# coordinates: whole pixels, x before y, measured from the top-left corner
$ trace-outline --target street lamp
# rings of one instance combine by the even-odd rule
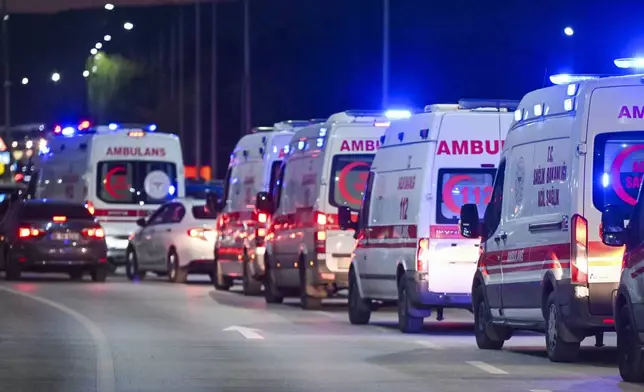
[[[104,37],[104,41],[108,42],[111,41],[112,37],[109,35],[105,35]]]
[[[108,4],[104,4],[106,5],[104,6],[106,10],[110,11],[114,9],[114,5],[110,3],[106,3]]]
[[[565,27],[564,30],[564,34],[567,36],[573,36],[574,34],[574,30],[570,27]]]
[[[88,70],[83,71],[83,74],[82,74],[84,78],[85,78],[89,77],[90,73]]]
[[[25,85],[29,83],[29,79],[25,77],[25,78],[22,79],[22,84]]]
[[[60,81],[61,77],[61,76],[58,72],[54,72],[51,77],[51,80],[56,83]]]
[[[133,29],[134,25],[132,23],[128,22],[126,22],[123,27],[124,27],[125,30],[129,30],[128,31]]]
[[[101,49],[103,45],[102,43],[98,42],[97,44],[96,42],[95,48],[97,49]]]
[[[96,55],[98,52],[99,51],[95,48],[92,48],[90,51],[90,52],[92,55]]]

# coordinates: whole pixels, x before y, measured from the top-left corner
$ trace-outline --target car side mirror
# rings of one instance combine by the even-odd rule
[[[136,224],[140,227],[145,227],[146,225],[146,219],[144,218],[139,218],[138,220],[137,218]]]
[[[341,230],[345,231],[348,230],[357,230],[357,224],[352,219],[352,213],[350,207],[342,206],[344,207],[339,207],[338,212],[338,224]],[[353,237],[356,237],[355,233]]]
[[[215,193],[207,193],[206,196],[206,204],[209,210],[214,211],[212,212],[218,213],[222,211],[223,209],[223,204],[222,202]]]
[[[606,245],[614,247],[619,247],[624,245],[626,241],[626,234],[627,230],[624,223],[625,217],[622,210],[618,207],[614,205],[607,205],[604,210],[601,217],[601,230],[602,242]]]
[[[478,208],[476,204],[464,204],[461,208],[459,226],[459,230],[462,236],[466,238],[479,238],[481,233],[481,227],[479,215]]]
[[[272,199],[271,195],[267,192],[259,192],[256,196],[256,200],[255,207],[257,211],[269,214],[273,214],[273,206]]]

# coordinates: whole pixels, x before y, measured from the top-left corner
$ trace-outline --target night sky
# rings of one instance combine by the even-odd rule
[[[528,91],[548,84],[547,75],[562,72],[620,74],[612,59],[644,54],[644,1],[553,1],[391,0],[391,52],[390,105],[422,107],[430,103],[450,103],[464,97],[519,99]],[[251,2],[252,46],[253,125],[268,125],[281,120],[325,117],[338,110],[379,108],[381,99],[382,6],[380,0],[256,0]],[[82,74],[90,48],[106,34],[114,36],[105,52],[154,61],[169,61],[170,36],[182,7],[185,18],[186,94],[194,94],[194,7],[167,6],[151,8],[118,8],[111,12],[103,9],[67,12],[54,15],[16,15],[10,19],[12,91],[12,124],[70,119],[86,116],[85,81]],[[228,154],[241,134],[242,8],[238,1],[218,5],[219,86],[218,90],[220,177]],[[209,134],[209,91],[211,10],[205,4],[202,8],[203,130]],[[188,133],[194,130],[194,109],[186,108]],[[49,79],[53,71],[61,72],[62,81],[56,86]],[[121,27],[126,20],[135,23],[134,30],[127,32]],[[575,35],[569,38],[562,33],[565,26],[574,27]],[[194,154],[187,146],[186,161],[194,161]],[[31,80],[26,87],[19,83],[24,76]],[[190,147],[192,140],[186,136],[185,145]],[[209,154],[204,146],[204,163]]]

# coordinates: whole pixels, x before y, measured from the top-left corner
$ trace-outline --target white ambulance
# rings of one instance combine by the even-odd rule
[[[216,209],[220,214],[218,220],[218,239],[215,250],[214,287],[219,290],[227,290],[233,285],[234,279],[242,278],[243,290],[246,295],[258,294],[262,289],[264,241],[267,219],[266,215],[258,215],[255,210],[255,198],[258,192],[271,190],[274,186],[284,154],[283,147],[289,143],[295,130],[310,125],[317,120],[305,121],[291,121],[279,122],[272,127],[262,127],[254,128],[251,133],[241,138],[231,155],[229,167],[224,181],[225,185],[222,201]]]
[[[500,349],[515,329],[545,331],[548,357],[553,361],[574,361],[584,337],[595,336],[599,346],[603,345],[603,332],[614,329],[613,302],[620,277],[623,249],[604,245],[600,237],[601,214],[608,205],[616,206],[628,216],[635,203],[644,163],[644,84],[641,76],[605,78],[545,88],[528,93],[522,100],[506,140],[494,185],[492,199],[485,212],[483,222],[479,224],[480,208],[471,204],[464,205],[461,212],[461,231],[469,238],[482,238],[482,250],[472,288],[477,343],[480,349]]]
[[[136,219],[148,216],[162,204],[176,197],[184,197],[184,168],[180,141],[176,135],[154,132],[156,125],[135,127],[116,125],[91,127],[88,121],[83,121],[79,126],[57,127],[40,152],[36,164],[38,186],[37,193],[38,197],[73,201],[86,204],[87,208],[95,215],[105,231],[108,250],[108,259],[113,266],[124,265],[129,236],[137,229]]]
[[[458,219],[461,205],[472,201],[482,208],[488,203],[501,148],[518,102],[487,100],[462,100],[457,104],[440,104],[427,106],[424,112],[392,123],[384,136],[368,177],[366,191],[357,223],[351,223],[348,209],[340,209],[340,227],[356,229],[357,240],[349,275],[349,319],[352,324],[368,324],[374,303],[397,302],[400,331],[408,333],[418,332],[422,327],[424,318],[430,316],[433,309],[437,309],[438,319],[442,319],[443,308],[471,309],[471,280],[476,269],[479,241],[462,238],[458,231]]]
[[[348,111],[332,115],[325,123],[306,127],[296,133],[286,148],[287,156],[273,194],[258,194],[257,210],[271,215],[271,223],[267,237],[266,260],[265,298],[268,303],[281,302],[285,295],[295,294],[300,296],[302,307],[306,309],[319,307],[323,298],[348,287],[348,272],[354,240],[352,234],[340,230],[337,219],[338,208],[345,206],[357,213],[361,202],[367,175],[382,135],[389,123],[383,112],[370,112]]]

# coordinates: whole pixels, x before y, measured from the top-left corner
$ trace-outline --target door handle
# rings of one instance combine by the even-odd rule
[[[500,234],[500,238],[505,241],[506,240],[508,235],[507,234],[506,232],[501,232]]]
[[[501,237],[498,235],[497,234],[494,238],[494,239],[497,244],[500,243]]]

